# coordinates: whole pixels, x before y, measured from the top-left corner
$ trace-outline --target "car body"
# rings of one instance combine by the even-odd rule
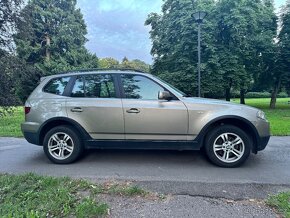
[[[45,77],[31,94],[25,104],[25,122],[21,126],[24,136],[30,143],[43,146],[48,158],[56,163],[69,163],[75,161],[81,154],[84,149],[96,148],[109,149],[115,148],[120,149],[156,149],[197,150],[203,147],[212,162],[223,167],[235,167],[241,165],[247,158],[251,151],[255,153],[264,149],[270,138],[269,122],[267,121],[263,112],[255,108],[243,105],[218,100],[188,97],[183,93],[165,82],[150,74],[128,70],[88,70],[86,71],[71,72]]]

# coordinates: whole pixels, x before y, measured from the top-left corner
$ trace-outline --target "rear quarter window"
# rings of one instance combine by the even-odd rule
[[[62,95],[70,79],[70,77],[59,77],[61,78],[56,78],[51,80],[47,83],[43,89],[44,92],[58,95]]]

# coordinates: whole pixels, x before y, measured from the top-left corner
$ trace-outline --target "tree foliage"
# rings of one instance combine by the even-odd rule
[[[290,57],[289,59],[290,53],[290,1],[288,0],[285,5],[282,9],[281,14],[281,29],[278,36],[278,48],[276,49],[277,53],[276,57],[275,55],[276,60],[275,64],[274,69],[272,72],[272,81],[271,85],[272,89],[272,93],[270,107],[275,109],[277,95],[282,85],[283,86],[289,89],[290,87],[289,83],[290,81]]]
[[[208,12],[208,16],[204,20],[202,27],[202,40],[201,45],[202,63],[201,67],[202,71],[202,95],[209,97],[225,97],[229,100],[231,91],[236,90],[241,90],[241,94],[252,88],[254,83],[260,79],[265,70],[269,70],[273,61],[273,51],[275,47],[274,39],[276,35],[277,25],[277,17],[274,12],[273,2],[270,0],[239,0],[235,1],[229,0],[224,0],[214,1],[208,0],[202,1],[180,0],[165,0],[163,5],[161,14],[150,13],[144,25],[151,25],[150,36],[153,44],[151,52],[154,59],[152,73],[159,75],[164,79],[173,82],[179,88],[188,93],[195,94],[197,86],[197,25],[192,16],[193,12],[200,10]]]
[[[23,0],[1,0],[0,3],[0,49],[7,51],[11,51],[13,48],[13,40],[12,36],[14,32],[15,34],[16,28],[15,30],[16,21],[19,16],[19,15],[21,8],[22,3],[23,5]]]
[[[151,50],[154,60],[152,68],[152,73],[157,75],[179,87],[181,89],[188,93],[194,94],[197,86],[196,80],[197,46],[197,31],[196,24],[191,14],[199,8],[206,9],[209,11],[213,10],[214,5],[214,1],[208,0],[204,1],[201,3],[197,2],[174,0],[166,0],[162,7],[162,14],[151,13],[144,24],[151,25],[150,35],[153,45]],[[212,70],[218,67],[217,57],[215,56],[213,44],[213,35],[208,33],[213,32],[214,24],[208,18],[202,28],[202,58],[203,62],[202,66],[203,78],[202,82],[203,92],[211,92],[207,88],[207,82],[204,78],[211,78],[216,80],[216,86],[213,87],[212,92],[217,92],[219,89],[219,82]]]
[[[115,68],[138,70],[145,72],[149,72],[150,68],[150,65],[138,59],[134,59],[130,61],[127,57],[124,57],[121,63],[117,60],[113,58],[103,58],[99,60],[99,66],[100,68],[117,69]]]
[[[15,78],[15,72],[20,70],[22,68],[19,64],[19,59],[12,53],[13,49],[13,40],[12,36],[16,29],[16,21],[19,15],[20,10],[24,0],[1,0],[0,3],[0,65],[1,70],[0,75],[0,106],[1,104],[0,112],[0,116],[7,112],[11,111],[11,106],[18,104],[19,100],[15,93],[17,85]]]
[[[40,76],[48,75],[79,68],[98,68],[98,58],[94,55],[90,54],[85,47],[87,30],[83,17],[80,10],[76,8],[76,0],[29,0],[20,15],[20,19],[18,19],[17,26],[18,31],[14,38],[17,48],[17,55],[28,64],[34,66],[37,72],[30,72],[33,74],[22,77],[26,80],[27,78],[33,78],[33,85],[27,84],[23,81],[18,82],[24,86],[21,89],[31,92]],[[21,98],[27,97],[26,93]]]

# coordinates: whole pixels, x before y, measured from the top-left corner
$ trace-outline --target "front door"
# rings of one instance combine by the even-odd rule
[[[123,96],[122,100],[125,125],[125,138],[128,139],[151,140],[186,140],[188,129],[188,112],[186,106],[179,99],[168,101],[162,100],[158,100],[158,91],[164,91],[164,88],[154,81],[147,77],[142,75],[126,74],[121,74],[121,82],[123,89]]]

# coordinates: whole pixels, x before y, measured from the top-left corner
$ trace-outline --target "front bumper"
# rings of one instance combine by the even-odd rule
[[[269,136],[261,137],[260,138],[258,143],[257,144],[256,148],[256,152],[263,150],[264,150],[268,143],[270,138],[270,134]]]
[[[253,152],[257,153],[259,151],[264,150],[268,143],[270,138],[270,125],[268,121],[266,120],[259,120],[261,121],[257,122],[256,128],[258,132],[257,138],[255,151]]]

